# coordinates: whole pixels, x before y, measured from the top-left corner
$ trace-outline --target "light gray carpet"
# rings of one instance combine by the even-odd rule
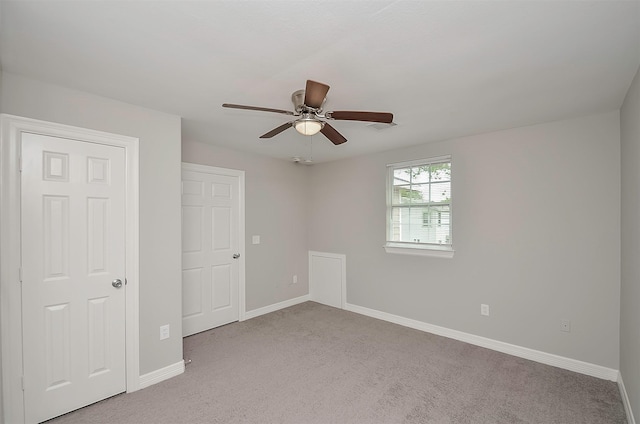
[[[58,418],[50,423],[356,423],[599,423],[626,423],[625,414],[616,383],[563,370],[311,302],[302,304],[240,323],[235,323],[186,338],[184,344],[185,358],[193,359],[183,375],[131,394],[120,395]]]

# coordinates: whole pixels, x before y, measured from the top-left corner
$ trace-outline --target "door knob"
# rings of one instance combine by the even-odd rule
[[[238,259],[240,256],[240,254],[238,253],[235,254],[234,253],[232,257],[235,259]]]
[[[112,281],[112,286],[116,288],[121,288],[122,286],[122,281],[120,279],[116,279]]]

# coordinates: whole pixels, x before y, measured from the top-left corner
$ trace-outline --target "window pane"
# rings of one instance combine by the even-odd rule
[[[441,183],[435,183],[431,184],[431,202],[448,202],[451,198],[451,182],[443,182]]]
[[[412,183],[425,183],[429,182],[429,166],[424,165],[426,166],[422,166],[416,167],[411,168],[412,178]]]
[[[434,164],[430,166],[431,176],[431,182],[446,181],[450,181],[451,177],[451,168],[450,163],[441,163],[439,164]]]
[[[395,186],[394,188],[392,202],[394,204],[407,204],[411,203],[412,195],[413,197],[412,191],[409,185],[403,186]]]
[[[439,225],[447,225],[447,227],[450,223],[450,205],[444,205],[440,206],[432,206],[431,209],[435,211],[437,214],[437,220],[436,224]]]
[[[430,198],[429,194],[430,186],[429,184],[420,184],[418,185],[413,185],[412,188],[413,195],[412,199],[412,203],[428,203]]]
[[[444,244],[450,244],[450,212],[448,206],[429,207],[425,206],[423,207],[396,207],[392,208],[392,224],[391,241],[417,243]]]
[[[410,184],[410,177],[411,175],[410,168],[403,168],[399,169],[395,169],[394,172],[394,185]]]

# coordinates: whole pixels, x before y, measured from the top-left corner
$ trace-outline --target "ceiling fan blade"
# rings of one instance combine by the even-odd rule
[[[326,95],[330,88],[328,85],[318,82],[310,80],[307,80],[306,84],[304,104],[309,107],[316,109],[321,107],[325,99]]]
[[[338,120],[346,120],[363,121],[385,123],[390,124],[393,120],[393,113],[379,112],[351,111],[334,111],[332,112],[327,112],[326,115],[328,118]]]
[[[286,123],[260,136],[259,138],[270,138],[282,132],[291,127],[292,127],[293,121]]]
[[[334,145],[338,145],[346,142],[348,140],[343,136],[334,128],[332,126],[325,122],[323,128],[319,131],[328,138]]]
[[[241,105],[224,103],[222,106],[226,108],[231,108],[247,110],[252,110],[278,113],[290,115],[296,115],[294,112],[285,110],[269,108]]]

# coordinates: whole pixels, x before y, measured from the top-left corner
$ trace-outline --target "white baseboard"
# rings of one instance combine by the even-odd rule
[[[628,424],[636,424],[626,389],[624,385],[621,372],[619,373],[618,380],[618,385],[621,395],[626,414],[627,418]]]
[[[142,389],[158,383],[181,374],[184,373],[185,367],[184,360],[165,367],[140,376],[139,388]]]
[[[298,304],[303,303],[310,300],[310,296],[308,294],[302,296],[284,301],[264,307],[250,311],[245,313],[245,320],[257,317],[266,314]]]
[[[619,378],[618,370],[531,349],[459,331],[446,328],[360,306],[347,303],[345,307],[346,310],[397,324],[479,346],[526,359],[564,369],[599,378],[616,382]]]

